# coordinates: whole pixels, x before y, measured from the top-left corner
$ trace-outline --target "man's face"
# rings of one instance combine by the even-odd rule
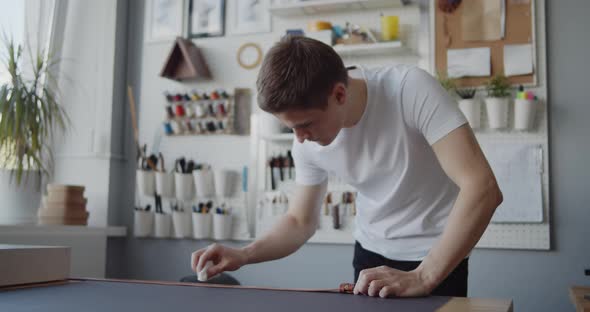
[[[293,130],[299,142],[302,143],[306,140],[311,141],[323,146],[329,145],[335,139],[342,127],[343,123],[343,107],[337,97],[333,94],[329,97],[327,106],[324,110],[318,109],[293,110],[274,114],[282,123]]]

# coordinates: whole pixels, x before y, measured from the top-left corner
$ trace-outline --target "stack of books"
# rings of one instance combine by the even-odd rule
[[[83,197],[85,187],[81,186],[53,184],[47,184],[47,195],[43,197],[38,213],[38,223],[44,225],[87,225],[87,221],[89,213],[86,210],[86,204],[87,200]]]

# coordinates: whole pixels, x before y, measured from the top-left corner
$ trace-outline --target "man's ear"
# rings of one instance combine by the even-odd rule
[[[332,93],[338,104],[342,105],[345,104],[346,100],[346,95],[347,89],[345,84],[340,82],[339,82],[334,85],[332,92]]]

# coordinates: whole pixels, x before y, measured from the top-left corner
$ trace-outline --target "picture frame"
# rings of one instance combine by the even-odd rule
[[[189,0],[188,35],[189,38],[216,37],[223,36],[225,33],[225,0]]]
[[[145,24],[144,42],[148,43],[165,42],[173,41],[177,36],[183,36],[184,32],[185,16],[185,0],[146,0],[145,17]]]
[[[271,15],[269,9],[271,4],[271,0],[228,0],[228,16],[228,33],[232,35],[236,35],[271,32]]]

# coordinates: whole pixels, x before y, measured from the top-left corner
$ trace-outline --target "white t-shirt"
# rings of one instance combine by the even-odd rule
[[[430,146],[467,121],[449,95],[432,76],[417,67],[404,65],[370,69],[361,68],[367,87],[367,105],[359,122],[351,128],[343,128],[331,144],[324,146],[308,141],[300,143],[295,139],[292,148],[296,173],[296,183],[304,185],[316,185],[321,183],[330,175],[338,177],[356,189],[358,193],[356,201],[357,212],[354,237],[364,248],[394,260],[417,261],[425,257],[442,232],[451,209],[457,197],[459,188],[447,177]]]

